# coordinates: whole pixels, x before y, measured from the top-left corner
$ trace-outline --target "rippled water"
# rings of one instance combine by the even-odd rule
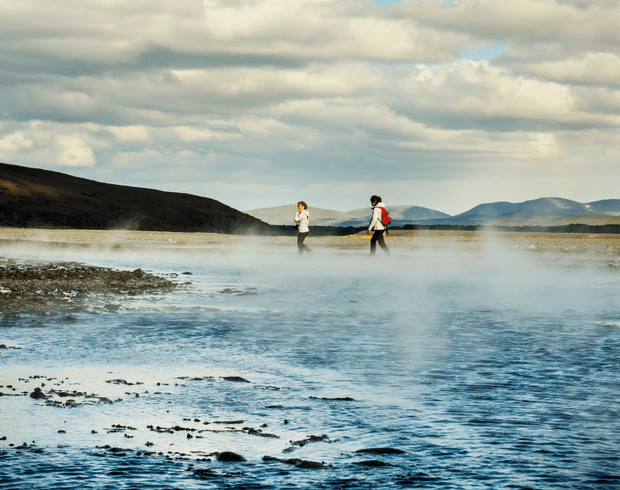
[[[363,253],[320,249],[310,258],[299,259],[294,250],[175,251],[97,256],[88,252],[46,251],[49,260],[76,259],[95,265],[144,270],[172,277],[181,285],[173,293],[126,297],[102,307],[93,303],[95,313],[40,317],[1,318],[0,342],[14,348],[0,350],[0,458],[0,488],[162,488],[510,488],[616,488],[620,486],[620,275],[596,260],[573,257],[556,258],[489,247],[474,254],[457,249],[415,250],[370,259]],[[38,387],[72,395],[39,401],[26,395]],[[246,458],[243,462],[219,462],[214,454],[229,450]],[[369,448],[398,448],[398,454],[358,453]],[[325,465],[294,465],[292,459]]]

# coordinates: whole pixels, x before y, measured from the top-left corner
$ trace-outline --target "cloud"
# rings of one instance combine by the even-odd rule
[[[77,167],[89,167],[95,165],[94,151],[83,141],[81,136],[75,134],[69,135],[64,135],[60,134],[55,136],[55,144],[56,161],[60,166]]]
[[[366,206],[349,205],[358,193],[394,194],[414,204],[450,212],[474,200],[473,206],[502,194],[532,198],[551,194],[578,200],[596,200],[604,187],[597,179],[609,181],[620,176],[611,163],[620,150],[620,37],[620,7],[612,1],[506,0],[461,0],[454,2],[406,0],[375,5],[372,0],[190,0],[176,6],[162,0],[128,2],[87,0],[45,3],[27,0],[4,4],[0,24],[0,64],[0,157],[3,161],[46,168],[71,168],[80,176],[117,183],[196,192],[244,209],[296,202],[299,193],[323,206],[343,210]]]
[[[615,2],[600,2],[596,1],[578,2],[547,0],[525,0],[518,2],[507,0],[464,0],[453,2],[438,2],[431,0],[404,1],[395,6],[393,10],[395,16],[406,16],[429,27],[442,30],[447,29],[472,36],[471,38],[523,43],[527,45],[542,43],[560,43],[568,48],[588,50],[594,47],[608,46],[616,50],[618,41],[617,26],[620,19],[620,6]]]
[[[552,80],[562,83],[572,83],[603,86],[611,86],[616,87],[620,86],[620,54],[589,52],[577,58],[568,58],[557,60],[525,64],[524,71],[538,76],[545,79]]]
[[[0,141],[0,155],[2,155],[2,152],[9,152],[13,153],[18,151],[22,149],[27,149],[33,147],[33,142],[25,137],[24,132],[16,132],[14,133],[5,135]]]
[[[583,91],[579,87],[541,79],[517,76],[508,69],[494,66],[485,61],[479,63],[463,60],[447,64],[420,67],[417,71],[409,71],[408,76],[402,78],[393,102],[413,117],[420,114],[436,124],[444,124],[459,127],[486,127],[489,131],[521,130],[556,130],[568,127],[580,128],[596,125],[604,126],[618,124],[617,114],[605,114],[592,109],[585,100]],[[403,94],[407,103],[401,103]]]

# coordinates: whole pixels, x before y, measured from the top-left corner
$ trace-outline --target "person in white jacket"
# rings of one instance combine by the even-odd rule
[[[373,231],[370,244],[370,254],[374,255],[376,251],[376,247],[377,241],[385,254],[390,254],[390,251],[385,243],[384,236],[386,229],[382,222],[381,218],[382,210],[385,206],[380,196],[373,195],[370,199],[373,211],[372,216],[367,233],[368,234]]]
[[[314,250],[311,249],[303,243],[309,232],[309,213],[307,205],[303,200],[298,203],[298,208],[296,213],[294,219],[298,226],[298,232],[297,243],[299,251],[299,254],[303,254],[305,252],[312,254]]]

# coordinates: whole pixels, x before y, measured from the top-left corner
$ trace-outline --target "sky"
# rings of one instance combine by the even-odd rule
[[[500,201],[521,202],[542,197],[560,197],[581,202],[620,198],[620,3],[615,0],[183,0],[3,0],[0,5],[0,161],[61,172],[102,182],[187,193],[212,198],[242,211],[291,204],[301,200],[320,208],[346,211],[369,206],[369,196],[379,194],[388,205],[420,206],[455,215],[482,203]]]

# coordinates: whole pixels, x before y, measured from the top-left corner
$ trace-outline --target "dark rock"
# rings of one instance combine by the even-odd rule
[[[33,392],[28,395],[32,398],[37,399],[41,399],[46,398],[46,396],[42,391],[40,388],[35,388]]]
[[[311,395],[310,399],[318,399],[326,401],[355,401],[354,399],[350,397],[336,398],[320,398],[312,396]]]
[[[207,469],[198,469],[194,471],[195,476],[206,477],[212,477],[217,476],[217,472],[216,474],[213,470]]]
[[[374,467],[381,467],[394,466],[389,463],[381,461],[375,460],[370,460],[368,461],[363,461],[352,463],[354,464],[363,466]]]
[[[399,449],[391,448],[366,448],[368,449],[363,449],[355,451],[357,453],[381,454],[403,454],[407,452]]]
[[[295,466],[300,468],[304,468],[315,469],[322,468],[324,467],[324,463],[315,462],[303,460],[300,460],[296,462]]]
[[[255,429],[251,427],[244,427],[242,431],[246,431],[248,434],[262,437],[267,438],[279,438],[279,436],[274,434],[266,433],[265,433],[260,429]],[[266,426],[266,424],[263,425]]]
[[[112,447],[107,450],[110,452],[110,453],[123,455],[128,452],[133,452],[133,450],[132,449],[120,448],[116,447]]]
[[[106,380],[106,383],[116,384],[129,385],[131,386],[135,384],[133,383],[125,381],[127,380],[119,379],[115,379],[113,380]]]
[[[265,456],[261,459],[266,462],[277,462],[290,465],[293,465],[300,468],[317,469],[322,468],[325,466],[323,462],[320,463],[318,462],[309,461],[296,458],[285,459],[281,459],[270,456]]]
[[[229,376],[221,378],[227,381],[237,382],[241,382],[250,383],[250,381],[238,376]]]
[[[297,441],[291,441],[291,444],[297,446],[302,447],[309,443],[314,443],[318,442],[327,441],[329,442],[329,436],[325,435],[319,436],[312,435],[303,440]]]
[[[222,452],[216,453],[216,457],[218,461],[225,462],[242,462],[247,460],[242,456],[236,453],[227,451]]]

